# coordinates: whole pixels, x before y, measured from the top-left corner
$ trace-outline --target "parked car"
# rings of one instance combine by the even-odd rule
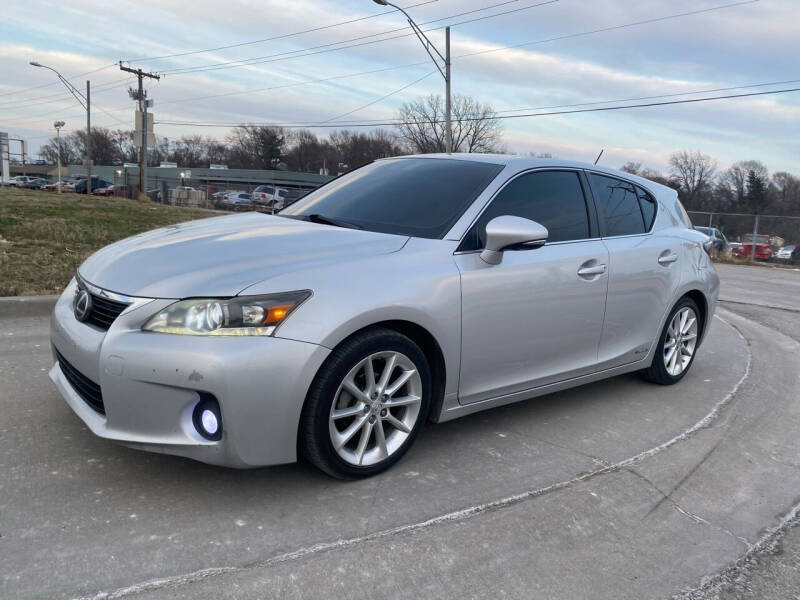
[[[263,185],[258,187],[254,190],[252,199],[254,203],[267,207],[276,211],[284,208],[287,204],[287,199],[289,195],[289,190],[271,185]]]
[[[691,367],[715,311],[720,281],[704,247],[708,238],[694,229],[674,190],[636,176],[591,164],[497,155],[460,154],[400,157],[375,161],[328,183],[276,215],[253,212],[201,220],[152,231],[113,244],[87,258],[56,304],[50,326],[54,360],[51,377],[68,404],[94,434],[135,447],[238,468],[293,462],[300,453],[325,472],[345,479],[375,475],[401,459],[428,420],[438,422],[636,370],[657,384],[677,384]],[[442,460],[470,460],[444,447]]]
[[[795,249],[795,245],[785,245],[776,251],[774,258],[776,261],[785,262],[789,262]]]
[[[800,240],[795,246],[790,258],[790,263],[795,264],[800,263]]]
[[[110,185],[106,187],[101,187],[93,190],[91,195],[98,196],[112,196],[115,194],[116,186]]]
[[[48,183],[39,188],[43,191],[53,192],[57,192],[59,187],[58,181],[53,183]],[[66,180],[62,180],[60,184],[62,192],[73,191],[74,187],[74,183]]]
[[[219,191],[212,194],[209,198],[212,205],[217,206],[222,206],[224,199],[226,195],[232,193],[236,192],[229,190],[225,190],[223,191]]]
[[[696,226],[695,229],[707,235],[712,240],[711,255],[714,259],[730,255],[731,250],[727,239],[719,229],[710,227]]]
[[[103,188],[108,188],[114,184],[96,177],[92,177],[91,190],[93,192],[98,189]],[[87,180],[84,178],[74,183],[71,191],[80,194],[86,194],[87,184]]]
[[[252,206],[251,194],[244,192],[233,192],[225,194],[223,198],[223,206],[231,210],[249,210]]]
[[[38,177],[34,176],[26,176],[22,175],[20,176],[16,176],[9,179],[8,186],[15,187],[24,188],[28,182],[35,180]]]
[[[35,178],[29,181],[18,187],[23,187],[29,189],[40,190],[44,186],[49,184],[48,180],[44,178]]]
[[[754,257],[756,260],[767,261],[771,260],[773,256],[773,252],[771,247],[769,235],[760,235],[746,234],[742,239],[741,245],[733,250],[733,256],[742,259],[750,259],[753,255],[753,248],[755,245],[755,252]]]

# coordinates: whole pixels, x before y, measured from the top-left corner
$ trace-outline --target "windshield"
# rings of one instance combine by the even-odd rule
[[[330,182],[280,212],[280,216],[312,220],[316,217],[323,217],[353,224],[363,230],[435,239],[442,238],[466,209],[504,167],[498,164],[456,159],[402,158],[374,162]]]

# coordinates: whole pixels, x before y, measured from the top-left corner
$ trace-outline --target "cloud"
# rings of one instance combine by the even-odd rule
[[[670,21],[454,60],[454,90],[491,103],[498,110],[556,105],[691,91],[800,77],[795,71],[795,27],[800,11],[796,0],[772,0]],[[33,135],[46,135],[54,118],[64,118],[70,127],[82,126],[83,112],[47,71],[26,66],[31,58],[51,63],[65,74],[81,73],[122,59],[133,59],[268,38],[383,12],[365,0],[230,0],[223,5],[209,0],[195,0],[190,9],[180,0],[117,1],[84,0],[67,3],[31,0],[25,6],[9,10],[0,26],[0,94],[46,83],[50,86],[0,97],[0,126]],[[427,57],[414,36],[298,58],[284,54],[403,27],[401,16],[389,14],[306,34],[188,56],[134,63],[148,69],[164,70],[280,54],[276,60],[246,67],[181,75],[168,73],[158,84],[148,83],[157,120],[317,122],[362,106],[423,76],[432,66],[424,65],[325,82],[302,83],[306,81],[427,61]],[[663,169],[672,150],[691,147],[716,154],[722,164],[757,154],[774,169],[792,170],[799,156],[792,134],[800,123],[798,94],[623,111],[506,120],[504,124],[508,147],[522,151],[550,151],[566,158],[592,159],[605,146],[608,161],[636,160]],[[452,32],[455,57],[507,45],[719,5],[725,0],[639,0],[594,0],[590,11],[583,2],[563,0],[556,4],[456,27]],[[112,116],[95,109],[93,123],[120,128],[133,122],[133,107],[120,72],[115,67],[91,75],[94,102]],[[402,101],[444,89],[437,73],[401,93],[347,117],[362,120],[391,118]],[[410,9],[420,22],[486,6],[498,0],[444,0]],[[194,132],[224,137],[225,130],[161,126],[158,135],[173,137]],[[488,15],[512,8],[516,3],[472,15]],[[431,30],[430,37],[441,44],[442,32]],[[88,22],[92,28],[91,39],[84,36]],[[519,0],[520,8],[536,0]]]

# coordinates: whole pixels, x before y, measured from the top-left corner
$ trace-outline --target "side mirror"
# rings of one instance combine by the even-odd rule
[[[549,234],[547,228],[537,222],[520,217],[512,216],[500,216],[491,220],[486,226],[486,243],[485,248],[480,255],[481,259],[488,264],[495,265],[500,264],[504,251],[510,249],[534,249],[543,246],[546,242]]]

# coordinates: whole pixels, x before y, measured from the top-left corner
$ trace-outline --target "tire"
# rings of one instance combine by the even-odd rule
[[[695,358],[704,324],[697,305],[690,297],[684,297],[674,306],[667,319],[659,338],[659,342],[650,367],[641,371],[642,376],[648,381],[662,385],[672,385],[678,382],[684,377],[691,367]],[[687,311],[687,317],[685,329],[676,339],[672,329],[677,316],[682,314]],[[669,354],[670,344],[673,340],[681,349],[678,356],[671,360],[675,352]],[[688,361],[684,361],[685,353],[690,350]]]
[[[413,443],[425,423],[430,405],[431,385],[430,367],[422,350],[409,338],[395,331],[381,328],[359,333],[336,348],[317,374],[308,393],[301,417],[298,440],[301,455],[327,474],[344,480],[368,477],[386,470],[399,460]],[[387,381],[383,381],[387,366],[392,366]],[[370,368],[373,384],[368,383]]]

